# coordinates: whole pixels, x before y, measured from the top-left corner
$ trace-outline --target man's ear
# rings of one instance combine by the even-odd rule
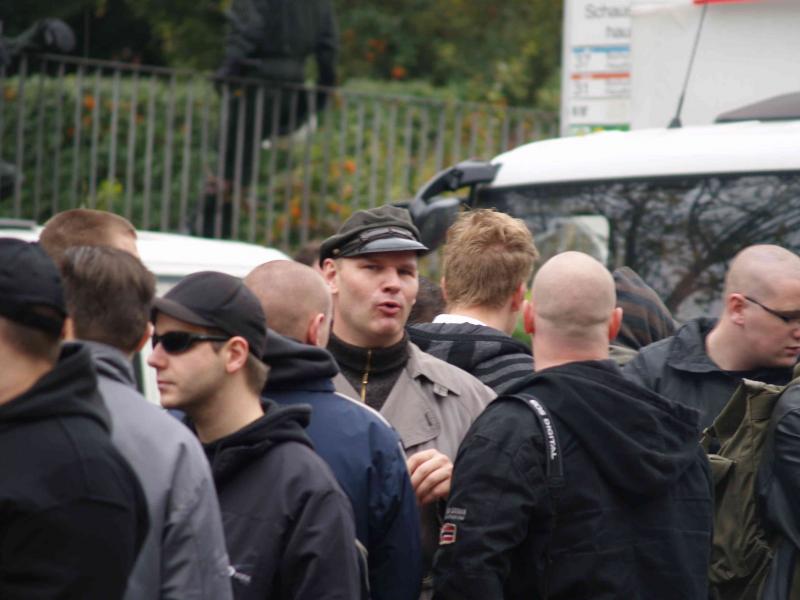
[[[609,327],[608,331],[609,341],[613,341],[617,336],[621,327],[623,314],[623,309],[620,307],[616,307],[613,311],[609,323]]]
[[[511,310],[514,312],[520,311],[525,301],[526,289],[525,284],[521,282],[519,286],[516,291],[512,294],[511,301]]]
[[[524,300],[522,304],[523,324],[525,332],[530,335],[534,335],[535,331],[535,322],[533,306],[533,302],[530,300]]]
[[[322,330],[326,323],[325,313],[317,313],[309,320],[306,332],[304,343],[314,346],[320,347],[324,347],[323,341],[327,339],[327,333]]]
[[[76,340],[74,320],[71,317],[67,316],[63,322],[62,333],[62,339],[65,341],[72,341]]]
[[[148,321],[147,325],[143,334],[141,338],[137,344],[133,352],[134,355],[140,351],[151,338],[154,330],[154,325]]]
[[[743,311],[746,301],[743,295],[738,293],[731,293],[726,297],[724,314],[728,316],[735,324],[740,325],[744,324],[744,316]]]
[[[330,258],[326,258],[322,265],[321,271],[323,278],[330,288],[332,294],[336,294],[338,290],[336,283],[337,267],[335,260]]]
[[[243,368],[246,364],[249,353],[249,348],[248,343],[242,336],[234,336],[226,343],[226,347],[222,350],[225,352],[225,368],[227,373],[232,374]]]

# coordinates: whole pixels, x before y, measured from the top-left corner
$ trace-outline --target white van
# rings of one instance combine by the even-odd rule
[[[156,276],[158,296],[162,295],[183,277],[195,272],[207,270],[221,271],[237,277],[244,277],[256,266],[274,260],[289,260],[288,256],[279,250],[242,242],[208,239],[174,234],[145,231],[139,231],[137,245],[140,256],[144,264]],[[134,360],[134,368],[141,391],[149,401],[159,405],[159,393],[157,387],[155,371],[145,363],[152,348],[147,344]],[[10,219],[0,219],[0,237],[11,237],[31,242],[38,240],[42,228],[29,221]]]
[[[596,133],[582,137],[556,139],[528,144],[495,157],[490,163],[464,163],[440,174],[419,193],[411,205],[412,213],[434,213],[434,196],[442,191],[470,185],[470,206],[493,207],[525,220],[545,257],[567,249],[579,249],[594,255],[612,269],[627,264],[658,292],[679,321],[703,314],[715,314],[729,259],[743,247],[758,243],[774,243],[800,252],[800,120],[768,123],[753,121],[698,127]]]

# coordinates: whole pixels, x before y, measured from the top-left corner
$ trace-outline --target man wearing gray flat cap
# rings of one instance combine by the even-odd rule
[[[438,540],[440,513],[449,493],[452,463],[459,445],[472,422],[495,395],[492,391],[466,372],[423,352],[406,338],[405,323],[416,298],[418,287],[417,259],[426,250],[406,208],[385,205],[380,207],[356,212],[343,224],[338,232],[323,242],[320,251],[320,265],[334,297],[333,331],[328,347],[342,370],[334,381],[338,392],[357,398],[381,413],[398,432],[408,457],[408,467],[421,511],[424,572],[429,572]],[[431,598],[430,578],[424,577],[422,598]]]

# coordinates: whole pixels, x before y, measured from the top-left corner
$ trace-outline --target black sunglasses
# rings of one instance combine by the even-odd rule
[[[785,324],[796,324],[800,323],[800,311],[793,311],[783,312],[777,311],[768,307],[756,300],[748,296],[742,296],[748,301],[757,305],[767,312],[782,320]]]
[[[230,336],[211,335],[199,334],[181,331],[171,331],[161,335],[155,334],[152,335],[152,347],[155,349],[159,342],[162,346],[163,350],[169,354],[178,354],[188,351],[195,343],[203,341],[226,341],[230,339]]]

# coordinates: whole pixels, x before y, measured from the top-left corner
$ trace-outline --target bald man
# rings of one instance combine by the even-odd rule
[[[380,414],[362,403],[335,392],[332,380],[339,370],[332,356],[326,349],[331,324],[332,308],[331,292],[319,273],[310,267],[293,261],[272,261],[255,268],[245,279],[245,284],[258,298],[269,320],[267,349],[263,359],[272,369],[262,395],[282,405],[309,404],[312,408],[311,421],[306,430],[320,456],[327,462],[352,504],[356,522],[357,537],[367,550],[371,598],[375,600],[416,600],[419,595],[422,572],[419,514],[399,437]]]
[[[772,245],[757,245],[743,249],[734,258],[725,279],[722,315],[716,320],[701,318],[690,321],[677,331],[675,335],[645,347],[625,368],[624,373],[634,381],[671,399],[698,409],[701,413],[701,428],[709,427],[727,402],[743,378],[784,386],[791,378],[793,368],[800,354],[800,257],[786,249]]]
[[[712,521],[711,480],[707,460],[697,441],[699,436],[697,411],[672,402],[627,380],[608,354],[608,346],[619,328],[622,314],[616,303],[613,279],[604,266],[586,254],[569,252],[557,255],[542,266],[534,280],[531,302],[524,309],[524,326],[531,336],[538,369],[517,389],[518,397],[500,396],[475,421],[458,452],[434,570],[435,599],[440,600],[621,598],[628,600],[707,600],[707,577]]]

